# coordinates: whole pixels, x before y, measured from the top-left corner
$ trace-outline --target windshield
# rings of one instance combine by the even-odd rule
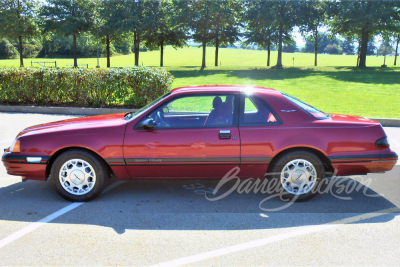
[[[168,93],[154,100],[145,106],[134,112],[127,113],[125,116],[126,121],[127,120],[131,120],[136,118],[152,107],[171,93]]]
[[[330,117],[330,115],[319,110],[289,95],[283,94],[284,96],[295,104],[303,109],[313,116],[314,118],[319,119],[326,119]]]

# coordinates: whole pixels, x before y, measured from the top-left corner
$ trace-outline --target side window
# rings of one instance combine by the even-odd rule
[[[257,109],[253,102],[252,102],[250,98],[246,97],[245,100],[245,113],[249,114],[250,113],[257,113]]]
[[[166,104],[161,106],[149,114],[146,118],[152,118],[156,124],[155,129],[182,128],[222,127],[228,127],[233,125],[234,111],[235,106],[234,95],[210,95],[190,96],[180,97],[171,101]]]
[[[246,126],[257,125],[273,125],[279,123],[278,118],[277,119],[275,113],[272,109],[264,100],[258,97],[252,96],[245,96],[243,102],[242,102],[244,106],[241,112],[241,118],[240,125]]]

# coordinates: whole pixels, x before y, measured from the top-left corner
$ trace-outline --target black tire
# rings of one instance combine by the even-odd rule
[[[267,176],[268,179],[277,179],[277,183],[276,183],[279,187],[279,192],[281,192],[281,198],[284,200],[289,200],[299,202],[309,200],[317,195],[317,191],[319,184],[325,177],[325,169],[323,164],[321,160],[318,156],[311,152],[303,150],[298,150],[289,152],[281,156],[273,162],[271,167]],[[305,160],[311,163],[314,167],[316,171],[316,181],[314,185],[311,190],[307,193],[302,194],[298,195],[292,193],[286,190],[282,183],[281,178],[281,174],[285,166],[292,161],[297,159],[301,160]]]
[[[72,149],[64,152],[57,157],[53,163],[51,168],[50,175],[50,180],[53,187],[58,194],[65,199],[74,202],[84,202],[89,201],[95,198],[100,195],[106,185],[109,176],[109,172],[108,168],[104,162],[96,155],[84,150],[78,149]],[[81,193],[81,195],[77,195],[72,193],[68,191],[64,188],[60,179],[60,170],[63,165],[73,159],[77,159],[85,161],[90,164],[95,174],[95,181],[93,187],[90,187],[90,190],[86,193]]]

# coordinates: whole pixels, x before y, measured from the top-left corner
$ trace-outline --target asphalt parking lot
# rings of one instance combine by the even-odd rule
[[[290,265],[399,265],[400,229],[400,166],[398,165],[390,172],[350,178],[341,178],[344,182],[354,181],[359,189],[348,192],[339,192],[334,188],[331,193],[322,194],[307,202],[297,203],[279,211],[266,211],[285,205],[279,199],[273,198],[259,206],[260,202],[268,196],[261,194],[240,194],[236,192],[218,201],[210,201],[205,198],[205,192],[212,192],[219,181],[183,180],[111,181],[107,191],[93,202],[73,204],[60,198],[46,182],[27,181],[23,183],[20,177],[9,176],[1,163],[0,171],[0,265],[114,265],[147,266],[151,265],[170,266],[185,266]],[[0,148],[7,148],[21,129],[32,125],[64,119],[72,116],[0,113]],[[400,155],[400,128],[385,128],[393,149]]]

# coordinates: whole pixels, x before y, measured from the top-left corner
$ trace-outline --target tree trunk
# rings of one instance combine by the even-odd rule
[[[139,51],[140,37],[139,33],[135,32],[134,33],[134,45],[135,61],[135,66],[139,66]]]
[[[279,41],[278,48],[278,56],[277,63],[276,67],[281,68],[282,68],[282,48],[283,32],[283,26],[281,23],[279,26],[279,38],[278,43]]]
[[[369,32],[368,31],[367,26],[362,29],[361,46],[360,53],[360,57],[359,68],[365,68],[366,66],[367,44],[368,46],[368,36]]]
[[[219,49],[218,51],[219,47],[219,38],[218,34],[219,35],[217,31],[216,41],[216,45],[215,56],[215,66],[218,66],[218,55]]]
[[[399,42],[400,34],[398,34],[396,46],[396,50],[395,55],[394,65],[396,65],[397,61],[398,52],[398,48]]]
[[[110,68],[110,38],[108,34],[106,37],[106,44],[107,60],[107,68]]]
[[[387,44],[385,44],[384,57],[384,64],[382,65],[386,65],[386,61],[387,49]]]
[[[160,67],[163,67],[163,53],[164,55],[163,46],[163,42],[164,44],[163,40],[161,40],[160,47]]]
[[[23,50],[22,41],[22,37],[20,34],[18,37],[19,48],[20,58],[20,67],[24,67],[23,60]],[[18,0],[17,7],[18,5],[18,10],[20,10],[20,1]],[[18,12],[17,16],[20,21],[20,12]],[[11,2],[14,4],[15,4],[15,2]]]
[[[203,45],[202,43],[203,48],[202,63],[202,67],[200,68],[204,69],[206,66],[206,42],[207,41],[203,40]]]
[[[22,36],[20,36],[22,35],[18,36],[19,45],[20,61],[20,67],[24,67],[23,58],[23,49],[22,40]]]
[[[267,54],[268,52],[267,65],[268,66],[270,66],[270,44],[271,44],[269,41],[267,49],[268,50]]]
[[[314,66],[317,66],[317,58],[318,50],[317,52],[318,48],[318,28],[316,28],[315,39],[315,45],[314,43],[315,48],[314,46],[315,52],[315,59]]]
[[[73,45],[74,61],[74,66],[75,68],[78,67],[77,60],[77,51],[76,38],[76,34],[73,34]]]

